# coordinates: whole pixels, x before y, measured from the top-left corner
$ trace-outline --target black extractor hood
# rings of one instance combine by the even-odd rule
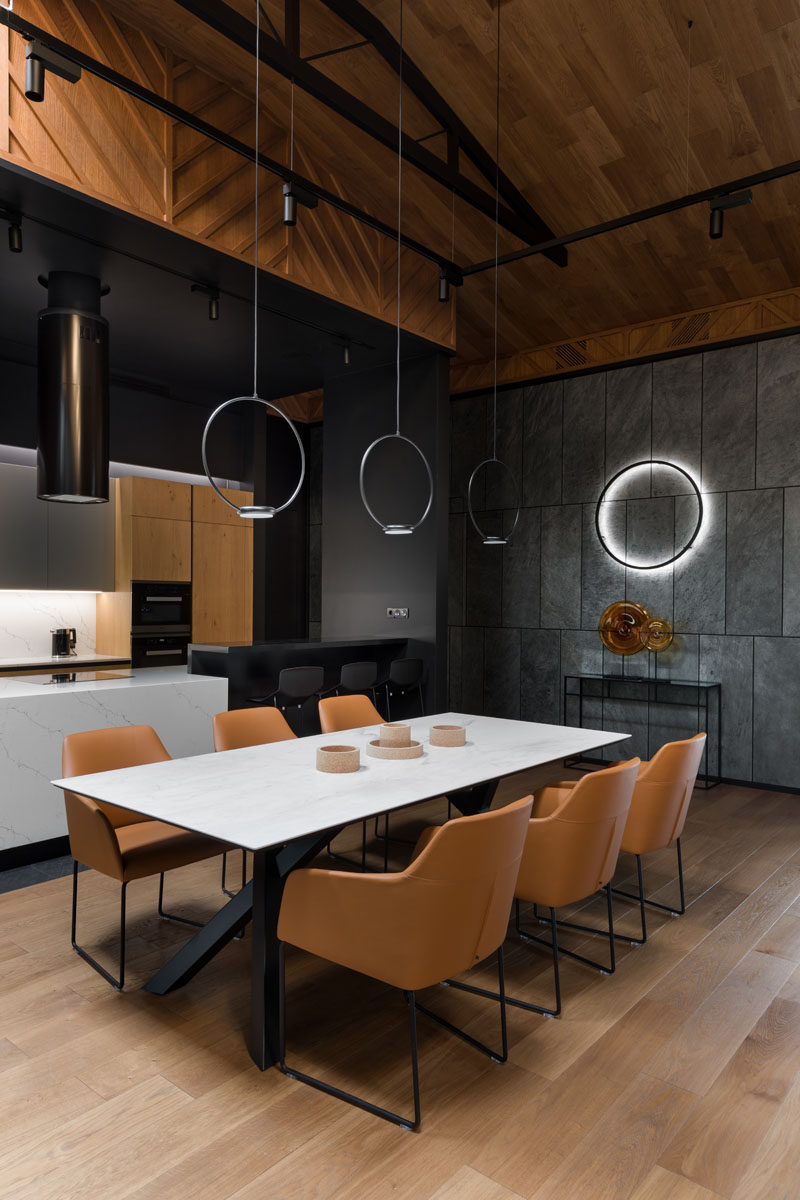
[[[40,276],[40,282],[48,288],[48,307],[38,313],[38,497],[42,500],[73,503],[103,503],[109,499],[109,364],[108,323],[100,314],[101,282],[95,277],[73,272],[51,271],[46,279]]]

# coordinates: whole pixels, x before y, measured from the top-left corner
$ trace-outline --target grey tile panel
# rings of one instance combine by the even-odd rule
[[[755,432],[757,349],[755,343],[741,346],[706,352],[703,357],[703,410],[702,433],[703,438],[702,483],[703,491],[718,491],[753,487],[755,483]]]
[[[469,521],[465,522],[466,596],[465,610],[466,624],[473,626],[499,626],[501,622],[502,550],[499,546],[485,546],[480,539]]]
[[[780,635],[782,629],[783,581],[783,493],[779,488],[759,491],[730,492],[727,501],[726,626],[727,634]]]
[[[451,496],[461,498],[465,504],[470,474],[485,455],[483,451],[485,444],[487,401],[485,395],[453,400],[451,411],[451,478],[450,482]],[[485,505],[485,484],[480,480],[473,494],[474,507],[483,509]]]
[[[703,526],[697,541],[674,565],[674,627],[684,632],[725,633],[726,524],[727,500],[725,492],[703,495]],[[676,499],[676,506],[694,509],[694,502],[689,497]]]
[[[463,710],[462,699],[462,641],[463,631],[461,627],[451,625],[448,630],[448,703],[451,710],[457,712]]]
[[[626,466],[651,457],[652,366],[648,363],[610,371],[607,375],[605,437],[605,479],[609,480]]]
[[[542,509],[541,540],[541,602],[540,625],[547,628],[578,628],[581,620],[581,571],[582,505],[566,505],[559,507]]]
[[[486,628],[484,642],[484,705],[483,710],[486,715],[511,719],[520,719],[520,629]]]
[[[753,639],[749,637],[729,636],[700,636],[700,671],[701,679],[720,683],[722,704],[722,772],[725,777],[740,780],[752,779],[753,703]]]
[[[581,570],[581,627],[585,629],[596,629],[602,612],[613,602],[625,598],[625,568],[607,553],[598,539],[595,524],[595,504],[585,504],[583,508],[583,528]],[[615,504],[604,507],[604,529],[613,534],[624,544],[624,526],[625,504]]]
[[[516,528],[505,547],[495,549],[494,553],[502,555],[502,622],[504,626],[535,627],[539,625],[540,605],[541,508],[527,508],[521,510]],[[507,527],[513,520],[513,514],[507,511],[505,515]]]
[[[701,353],[653,363],[652,458],[674,462],[690,472],[698,484],[701,477],[701,443],[703,376],[703,362]],[[658,478],[654,490],[661,490]]]
[[[497,399],[497,456],[503,465],[493,464],[485,468],[485,508],[515,508],[520,499],[524,434],[523,388],[499,393]],[[484,458],[490,457],[492,450],[492,395],[487,398],[487,429],[484,450],[479,445],[475,449],[475,467]]]
[[[759,782],[792,788],[800,788],[800,639],[758,637],[754,639],[753,702],[753,778]]]
[[[767,341],[758,344],[758,383],[756,461],[756,486],[761,488],[791,485],[800,485],[800,402],[800,334]]]
[[[484,629],[466,627],[462,630],[461,647],[461,711],[481,715],[483,711],[484,697]]]
[[[520,689],[521,701],[520,718],[524,720],[555,724],[560,722],[561,688],[560,655],[560,637],[558,632],[539,629],[521,629],[521,672]]]
[[[464,514],[451,514],[449,520],[448,559],[448,625],[459,626],[465,624],[465,597],[466,555],[465,544],[467,519]]]
[[[524,432],[522,489],[525,506],[560,504],[562,497],[562,414],[564,385],[561,380],[527,387],[524,394]]]
[[[782,631],[785,636],[800,636],[800,487],[791,487],[784,490],[783,582],[783,622]]]
[[[606,375],[599,373],[594,375],[580,376],[564,381],[563,408],[563,462],[562,475],[563,483],[562,502],[566,504],[578,502],[597,502],[606,480],[604,459],[605,393]]]

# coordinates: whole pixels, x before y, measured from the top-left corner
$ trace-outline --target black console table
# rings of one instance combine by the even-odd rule
[[[717,682],[694,681],[593,674],[564,675],[563,724],[571,724],[570,715],[577,714],[577,726],[583,727],[584,700],[627,700],[647,703],[648,709],[654,705],[678,706],[696,709],[698,714],[698,732],[705,732],[708,738],[704,755],[704,768],[698,776],[698,787],[706,789],[716,786],[721,780],[721,685]],[[565,760],[564,766],[575,766],[590,760],[583,758]],[[715,773],[710,773],[709,764],[713,761],[716,767]],[[710,720],[713,731],[713,756]]]

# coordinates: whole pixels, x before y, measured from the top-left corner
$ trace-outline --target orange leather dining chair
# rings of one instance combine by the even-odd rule
[[[278,707],[263,707],[227,711],[215,715],[212,722],[214,749],[219,752],[293,739],[297,736]],[[227,853],[223,851],[221,885],[224,893],[230,896],[234,894],[226,887]],[[242,863],[241,886],[246,885],[247,853],[242,848]]]
[[[71,934],[73,949],[119,991],[124,987],[126,890],[130,881],[159,874],[158,914],[163,918],[195,926],[201,923],[165,912],[163,908],[164,873],[168,870],[193,863],[219,854],[227,848],[226,844],[145,816],[71,792],[65,791],[65,802],[71,854],[74,859]],[[102,729],[66,735],[62,749],[62,769],[64,777],[90,774],[167,760],[171,758],[152,727],[142,725]],[[120,914],[120,955],[119,978],[115,978],[76,941],[77,903],[79,863],[120,881],[121,887]]]
[[[281,1068],[289,1076],[410,1130],[420,1125],[419,1079],[415,1014],[420,1011],[498,1062],[507,1060],[507,1046],[502,947],[531,808],[530,795],[504,808],[460,819],[426,831],[418,853],[403,873],[367,874],[315,869],[296,869],[287,879],[279,919],[281,996],[285,998],[284,942],[402,990],[409,1008],[414,1114],[412,1119],[386,1109],[287,1065],[285,1049],[285,1001],[281,1005]],[[416,1001],[416,992],[444,981],[450,975],[464,971],[496,952],[501,1018],[502,1050],[494,1051]]]
[[[384,719],[367,696],[359,693],[321,699],[318,703],[318,711],[321,730],[325,734],[342,732],[371,725],[384,725]],[[361,869],[366,870],[367,821],[363,820],[362,827]],[[352,865],[358,865],[343,855],[333,852],[332,843],[328,843],[327,851],[330,856]],[[386,867],[387,855],[388,851],[384,852],[384,867]]]
[[[552,951],[556,1004],[552,1009],[508,996],[507,1003],[554,1017],[561,1013],[559,952],[609,974],[615,970],[614,932],[610,882],[614,874],[639,765],[637,758],[584,776],[571,787],[546,786],[536,791],[515,891],[515,928],[522,940],[546,945]],[[558,925],[591,933],[603,933],[609,938],[610,964],[606,966],[573,951],[558,947]],[[560,907],[580,902],[594,895],[601,889],[605,890],[608,918],[608,931],[557,920],[556,911]],[[535,916],[540,923],[550,925],[551,940],[523,931],[520,922],[520,901],[533,903]],[[449,986],[497,998],[494,992],[449,980]],[[550,909],[549,922],[538,917],[539,905]]]
[[[624,934],[615,934],[616,939],[635,944],[644,944],[647,938],[645,905],[679,916],[686,912],[681,838],[706,741],[706,734],[701,732],[691,738],[665,743],[651,760],[641,762],[621,844],[621,851],[635,856],[637,865],[638,894],[612,887],[612,894],[637,901],[640,909],[641,937],[634,937]],[[643,855],[667,848],[674,842],[676,846],[681,907],[676,908],[645,897],[642,861]],[[550,786],[565,793],[576,786],[575,781],[563,781]]]

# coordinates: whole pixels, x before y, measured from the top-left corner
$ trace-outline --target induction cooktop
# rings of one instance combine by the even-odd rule
[[[17,681],[41,686],[93,682],[130,678],[134,673],[126,669],[118,671],[63,671],[55,672],[49,676],[24,675],[9,677]]]

